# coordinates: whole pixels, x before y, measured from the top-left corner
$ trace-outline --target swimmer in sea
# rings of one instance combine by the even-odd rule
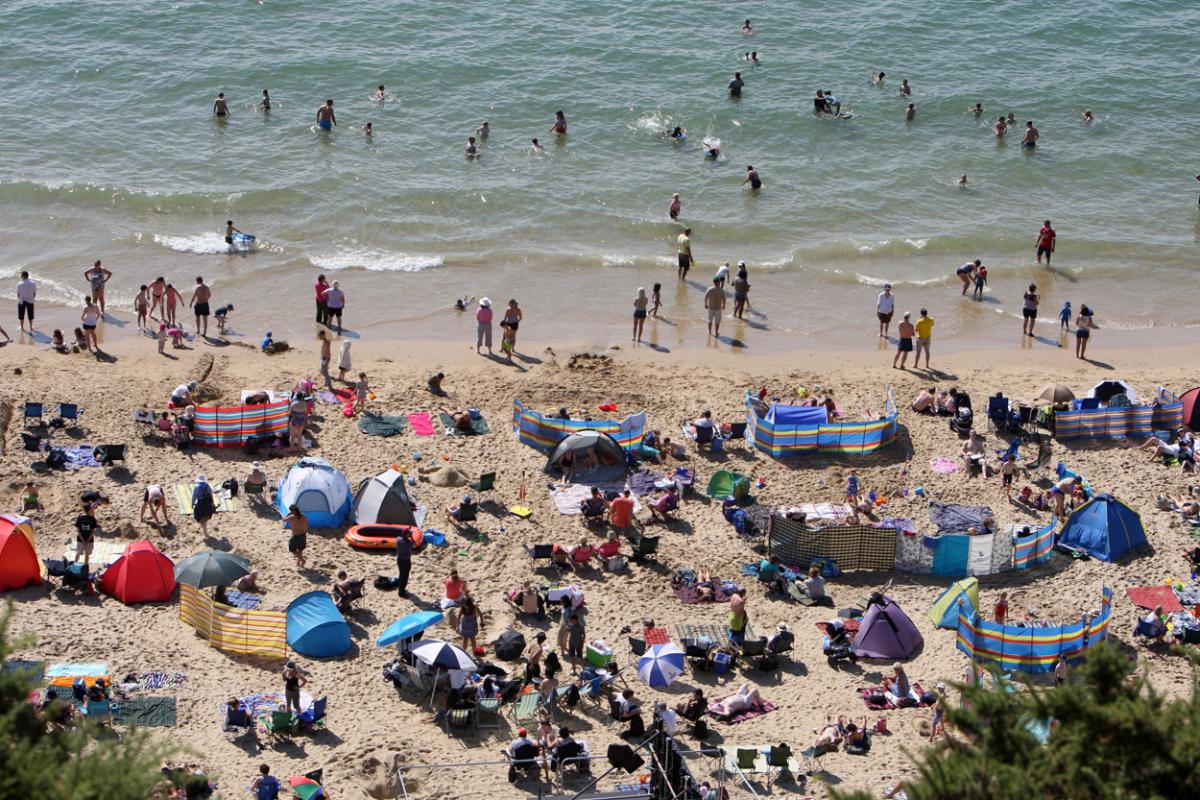
[[[1082,114],[1082,121],[1089,124],[1095,121],[1094,116],[1090,110],[1084,110]]]
[[[872,82],[876,85],[881,86],[884,82],[886,76],[885,72],[880,71],[872,77]]]
[[[377,102],[384,102],[388,97],[384,85],[380,84],[374,97]]]
[[[1034,126],[1032,120],[1027,120],[1024,134],[1021,145],[1026,148],[1034,148],[1040,136],[1038,131]]]
[[[741,30],[743,34],[748,34],[752,33],[751,19],[746,19],[743,25]]]
[[[968,178],[966,173],[963,173],[957,181],[957,186],[968,186]]]
[[[984,111],[982,104],[977,102],[974,107],[970,108],[969,111],[974,117],[979,118]]]
[[[721,151],[718,145],[708,145],[704,151],[704,158],[710,160],[716,160],[720,157]]]
[[[898,95],[907,97],[911,96],[912,91],[907,79],[902,79],[901,84],[898,88]]]
[[[468,137],[468,142],[465,149],[465,154],[467,158],[475,158],[478,154],[478,150],[476,144],[476,138],[473,136]]]
[[[759,62],[757,51],[752,51],[749,58],[750,62],[757,65]]]
[[[827,108],[836,118],[841,116],[841,102],[833,95],[831,90],[826,90],[824,91]]]
[[[337,123],[333,108],[334,102],[332,99],[327,99],[324,105],[319,107],[316,113],[317,125],[323,131],[330,132]]]
[[[752,166],[747,166],[746,171],[747,175],[742,184],[743,186],[748,183],[753,191],[758,191],[762,186],[762,182],[758,173]]]
[[[477,137],[481,142],[487,139],[490,133],[490,125],[488,121],[484,120],[475,132]]]
[[[1007,132],[1007,125],[1004,117],[1002,115],[998,120],[994,127],[995,136],[998,138],[1003,138]]]
[[[816,95],[813,101],[814,113],[819,114],[824,114],[829,112],[827,101],[822,90],[817,90]]]
[[[681,202],[679,193],[675,193],[669,208],[669,213],[671,221],[676,221],[681,210]]]
[[[905,115],[905,120],[909,122],[913,121],[915,117],[915,104],[909,103],[906,108]]]
[[[543,154],[545,151],[543,146],[539,142],[538,138],[533,138],[531,146],[532,151],[536,154]]]
[[[220,92],[215,99],[213,105],[213,111],[215,116],[219,118],[227,117],[228,109],[224,94],[223,92]]]
[[[234,233],[243,233],[234,227],[232,220],[227,220],[224,239],[226,244],[232,247],[234,242],[233,237]]]
[[[1005,121],[1007,126],[1011,128],[1016,128],[1016,120],[1014,115],[1011,111],[1007,116]]]
[[[271,110],[271,99],[268,90],[264,89],[262,92],[262,97],[259,106],[263,111],[267,111]]]
[[[668,138],[675,140],[681,140],[686,138],[686,135],[683,130],[680,126],[676,126],[668,136]]]
[[[740,97],[744,84],[740,72],[735,72],[734,78],[729,82],[728,87],[729,93],[731,97]]]
[[[364,134],[367,139],[372,139],[374,131],[373,130],[373,124],[368,121],[363,125],[362,130]]]
[[[567,122],[564,113],[560,110],[555,112],[555,120],[550,129],[549,130],[557,135],[565,135],[567,132]]]

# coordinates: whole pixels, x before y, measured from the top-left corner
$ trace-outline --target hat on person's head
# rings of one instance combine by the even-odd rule
[[[293,661],[288,661],[286,662],[285,667],[291,669],[295,669],[297,664]]]
[[[885,289],[889,289],[889,291],[892,287],[893,286],[889,283],[885,283],[883,287]]]
[[[252,464],[252,469],[261,471],[263,467],[261,462],[255,461]]]
[[[491,307],[491,300],[486,297],[482,297],[479,302],[480,307]]]
[[[199,474],[197,477],[197,484],[202,484],[207,483],[206,478],[204,474]]]
[[[907,318],[911,316],[911,312],[907,311],[904,311],[902,317]]]
[[[946,689],[946,683],[939,681],[936,686],[937,690],[940,692],[944,692]]]
[[[193,381],[187,384],[188,389],[194,391],[197,387],[197,383]]]
[[[791,632],[791,630],[787,623],[781,621],[776,628],[781,632]]]
[[[523,727],[522,727],[517,730],[518,735],[523,736],[527,735],[527,729]]]

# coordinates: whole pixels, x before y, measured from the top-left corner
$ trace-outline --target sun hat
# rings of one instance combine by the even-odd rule
[[[205,475],[201,473],[197,477],[197,483],[200,484],[207,483]]]
[[[255,461],[252,464],[252,469],[261,471],[263,467],[261,462]]]
[[[787,623],[783,622],[780,622],[777,627],[778,630],[782,632],[791,632],[791,630]]]
[[[486,297],[482,297],[479,302],[480,307],[491,307],[491,300]]]

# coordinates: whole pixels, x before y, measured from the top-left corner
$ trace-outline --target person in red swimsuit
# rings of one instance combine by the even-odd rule
[[[1043,225],[1038,234],[1036,249],[1037,263],[1041,264],[1043,255],[1045,256],[1047,267],[1050,263],[1051,255],[1054,251],[1055,247],[1056,233],[1052,227],[1050,220],[1045,220]]]

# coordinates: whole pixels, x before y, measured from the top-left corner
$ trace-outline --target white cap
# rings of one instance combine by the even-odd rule
[[[738,266],[741,267],[745,267],[747,263],[743,260],[739,260],[738,262]]]
[[[482,297],[479,302],[480,307],[491,307],[491,300],[486,297]]]

